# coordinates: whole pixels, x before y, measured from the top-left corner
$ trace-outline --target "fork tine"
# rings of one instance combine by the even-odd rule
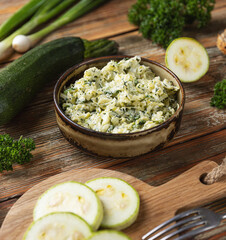
[[[184,219],[175,223],[175,224],[165,229],[164,229],[160,232],[159,232],[152,237],[150,238],[148,238],[148,240],[152,240],[156,239],[166,233],[172,230],[185,224],[189,222],[191,222],[197,220],[201,218],[199,215],[197,215],[187,218]]]
[[[202,228],[195,229],[186,233],[181,236],[178,237],[177,240],[181,240],[190,239],[193,237],[198,235],[211,229],[217,227],[215,226],[210,226],[206,227],[206,226],[204,227],[200,227]]]
[[[149,236],[162,228],[170,224],[175,221],[177,221],[181,219],[189,216],[190,215],[199,213],[197,209],[192,209],[194,210],[189,210],[181,213],[170,219],[159,225],[150,231],[142,237],[142,240],[144,240]]]
[[[181,228],[174,232],[169,234],[166,236],[160,239],[163,240],[167,240],[173,237],[174,236],[179,234],[183,232],[192,228],[197,227],[200,225],[206,224],[205,223],[205,221],[200,221],[198,222],[192,223],[188,225]],[[204,227],[199,228],[201,229],[197,229],[196,228],[197,232],[199,232],[198,230],[207,229]],[[181,239],[186,239],[184,234],[182,237],[181,235]],[[178,240],[178,238],[176,239]],[[150,240],[149,238],[148,240]]]

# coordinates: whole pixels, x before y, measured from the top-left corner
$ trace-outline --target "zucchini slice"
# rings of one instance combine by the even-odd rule
[[[23,238],[23,240],[45,240],[49,239],[60,240],[66,239],[77,240],[83,240],[90,236],[92,232],[90,227],[83,219],[76,215],[72,213],[66,212],[62,212],[60,213],[52,213],[45,216],[32,223],[28,229],[27,230]]]
[[[183,37],[174,40],[167,48],[165,58],[166,66],[170,69],[179,77],[182,82],[193,82],[198,80],[204,75],[205,75],[208,70],[209,66],[209,58],[206,50],[199,42],[191,38]]]
[[[83,218],[91,227],[95,231],[100,225],[103,218],[103,207],[100,200],[97,196],[94,191],[84,184],[77,182],[71,181],[55,185],[41,195],[36,204],[33,214],[34,220],[36,220],[52,212],[71,212],[76,214]]]
[[[91,235],[87,240],[130,240],[132,239],[128,237],[128,236],[121,232],[113,230],[103,230],[96,232]]]
[[[119,230],[127,227],[131,225],[136,219],[138,215],[140,203],[139,195],[135,189],[125,181],[118,178],[106,177],[89,180],[86,184],[96,192],[100,199],[103,205],[104,209],[104,216],[101,225],[104,228],[111,228]]]

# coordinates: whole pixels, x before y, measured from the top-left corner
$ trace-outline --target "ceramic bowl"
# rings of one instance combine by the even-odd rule
[[[171,71],[161,64],[154,61],[142,58],[141,63],[151,68],[151,70],[163,79],[166,78],[172,81],[175,85],[179,87],[178,96],[179,108],[167,121],[155,127],[145,130],[137,132],[120,134],[99,132],[89,129],[77,124],[68,118],[63,112],[59,103],[59,99],[60,93],[65,85],[67,86],[77,79],[81,78],[85,70],[91,67],[103,68],[110,60],[119,61],[124,58],[130,56],[112,56],[110,57],[102,57],[83,62],[80,64],[76,65],[63,74],[57,82],[54,89],[54,100],[56,117],[57,123],[64,137],[72,144],[84,150],[101,156],[114,157],[132,157],[144,154],[161,148],[171,140],[179,129],[183,111],[185,99],[185,95],[183,87],[177,76]]]

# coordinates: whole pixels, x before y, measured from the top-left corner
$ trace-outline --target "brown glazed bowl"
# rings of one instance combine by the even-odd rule
[[[54,100],[56,117],[57,123],[64,137],[72,144],[84,150],[101,156],[112,157],[132,157],[144,154],[163,147],[167,142],[171,140],[179,129],[183,111],[185,99],[185,95],[183,87],[177,76],[171,71],[159,63],[146,59],[142,58],[141,63],[150,67],[152,71],[162,79],[166,78],[173,81],[174,84],[180,88],[178,95],[179,108],[178,109],[173,116],[163,123],[155,127],[145,130],[137,132],[120,134],[99,132],[89,129],[77,124],[65,116],[59,104],[59,95],[65,85],[68,86],[69,84],[82,77],[84,71],[89,68],[92,67],[102,68],[104,66],[111,60],[119,61],[126,57],[132,57],[130,56],[112,56],[108,57],[102,57],[83,62],[80,64],[76,65],[63,74],[57,82],[54,89]]]

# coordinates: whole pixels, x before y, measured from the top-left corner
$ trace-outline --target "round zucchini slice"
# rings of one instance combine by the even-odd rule
[[[199,42],[192,38],[182,37],[183,38],[178,38],[171,42],[166,51],[165,60],[166,66],[176,74],[182,82],[193,82],[198,80],[204,75],[205,75],[208,70],[209,66],[209,58],[206,50]]]
[[[71,182],[66,182],[58,184],[52,187],[42,194],[38,200],[34,209],[33,216],[35,221],[36,220],[43,216],[52,212],[71,212],[76,214],[83,218],[92,228],[94,230],[98,229],[102,221],[103,217],[103,208],[102,204],[100,200],[93,190],[84,184],[78,182],[70,181]]]
[[[45,240],[49,239],[60,240],[64,239],[77,240],[83,240],[89,237],[92,233],[90,226],[79,216],[72,213],[64,212],[59,212],[55,213],[52,213],[40,218],[32,223],[27,230],[22,240]]]
[[[132,239],[128,237],[128,236],[121,232],[113,230],[103,230],[96,232],[91,235],[87,240],[130,240]]]
[[[96,192],[100,199],[103,205],[104,209],[104,216],[101,225],[104,228],[111,228],[119,230],[123,229],[131,225],[136,219],[138,215],[139,210],[140,202],[139,196],[136,190],[130,185],[126,182],[118,178],[105,177],[99,178],[88,181],[86,184]]]

